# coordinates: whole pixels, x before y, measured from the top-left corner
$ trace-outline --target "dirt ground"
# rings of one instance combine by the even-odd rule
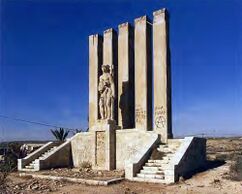
[[[209,139],[207,143],[207,150],[209,162],[207,168],[187,179],[181,179],[178,183],[170,185],[159,184],[143,183],[124,181],[108,186],[90,186],[86,185],[55,181],[35,179],[22,178],[18,176],[18,173],[12,173],[9,178],[8,184],[11,191],[9,193],[27,194],[34,193],[70,194],[164,194],[168,193],[173,194],[218,194],[242,194],[242,181],[231,181],[229,173],[229,168],[232,162],[234,156],[242,153],[242,139],[236,138],[234,139],[230,138],[224,139]]]

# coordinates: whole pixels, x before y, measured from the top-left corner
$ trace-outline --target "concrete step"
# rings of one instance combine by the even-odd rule
[[[149,158],[148,163],[159,163],[163,160],[156,160],[150,159]]]
[[[155,171],[153,172],[160,170],[161,169],[160,166],[156,167],[157,166],[143,166],[143,170],[151,171]]]
[[[166,169],[170,166],[167,164],[161,164],[163,165],[155,166],[143,166],[143,170],[152,171],[160,171],[161,169],[161,171]]]
[[[38,162],[38,160],[43,159],[49,156],[58,146],[55,146],[51,148],[42,154],[37,158],[32,161],[21,170],[24,171],[38,171],[36,170],[35,170],[35,166]]]
[[[58,147],[56,146],[53,147],[42,154],[40,157],[46,157],[50,155],[50,153],[51,153]]]
[[[53,147],[48,151],[52,151],[56,149],[58,147],[55,146]]]
[[[145,163],[145,166],[148,167],[163,167],[161,166],[169,164],[169,161],[163,161],[159,163]]]
[[[24,168],[20,171],[24,171],[33,172],[37,171],[39,170],[31,169]]]
[[[171,157],[175,154],[173,153],[165,153],[164,157],[168,156],[166,157]]]
[[[175,153],[176,151],[176,149],[168,149],[170,150],[162,148],[157,148],[158,153],[159,152],[166,153]]]
[[[142,178],[147,178],[160,179],[164,179],[164,175],[152,174],[145,174],[139,173],[138,172],[137,177]]]
[[[151,170],[153,171],[147,170],[141,170],[140,173],[143,174],[147,174],[160,175],[164,175],[164,172],[161,170],[155,170],[157,171]]]
[[[160,164],[152,163],[145,163],[145,166],[142,167],[160,167],[161,165]]]
[[[148,163],[153,164],[163,164],[169,162],[170,158],[171,157],[167,157],[165,156],[161,159],[163,160],[150,160],[152,159],[148,160],[147,164]]]
[[[164,148],[160,147],[162,148],[158,147],[157,149],[158,151],[167,153],[168,152],[174,152],[178,149],[174,148]]]
[[[164,162],[165,161],[168,161],[174,156],[172,155],[167,155],[162,158]]]
[[[34,169],[34,166],[30,165],[25,166],[26,169]]]
[[[166,147],[160,146],[157,148],[163,151],[173,151],[177,150],[180,146],[172,146]]]
[[[45,153],[40,156],[41,157],[45,157],[49,154],[47,153]]]
[[[135,177],[131,180],[139,182],[145,182],[156,183],[163,184],[161,183],[165,184],[166,183],[165,179],[157,179],[145,178]]]
[[[167,147],[172,147],[179,146],[182,144],[179,142],[173,142],[171,143],[165,144],[161,144],[158,146]]]

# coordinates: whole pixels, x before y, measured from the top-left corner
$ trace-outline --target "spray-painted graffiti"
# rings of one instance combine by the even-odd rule
[[[143,124],[146,118],[146,111],[141,108],[136,108],[135,111],[135,117],[136,123],[141,124]]]
[[[165,128],[166,124],[166,111],[163,106],[159,106],[155,107],[155,124],[157,128]]]

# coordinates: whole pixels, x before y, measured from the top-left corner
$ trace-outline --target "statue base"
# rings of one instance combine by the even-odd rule
[[[102,119],[104,120],[100,119],[98,120],[97,120],[96,124],[100,125],[101,123],[101,125],[103,124],[106,125],[104,124],[116,125],[116,121],[111,119]]]
[[[91,127],[89,131],[105,131],[107,129],[115,130],[119,128],[116,124],[116,121],[115,120],[107,119],[103,120],[99,119],[101,120],[97,120],[95,124]]]
[[[94,169],[107,170],[112,170],[116,168],[116,156],[115,152],[116,148],[116,129],[118,129],[118,127],[115,120],[110,120],[106,119],[108,120],[97,120],[97,121],[94,126],[90,129],[90,133],[94,135],[93,140],[94,138],[95,144],[95,150],[94,148],[95,156],[95,161],[93,167]]]

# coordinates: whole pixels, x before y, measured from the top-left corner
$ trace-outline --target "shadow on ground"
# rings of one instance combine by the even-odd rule
[[[188,179],[192,177],[194,175],[198,173],[205,172],[205,171],[219,167],[225,164],[226,163],[225,160],[207,160],[204,166],[200,168],[195,170],[195,171],[190,172],[183,176],[184,179]]]

